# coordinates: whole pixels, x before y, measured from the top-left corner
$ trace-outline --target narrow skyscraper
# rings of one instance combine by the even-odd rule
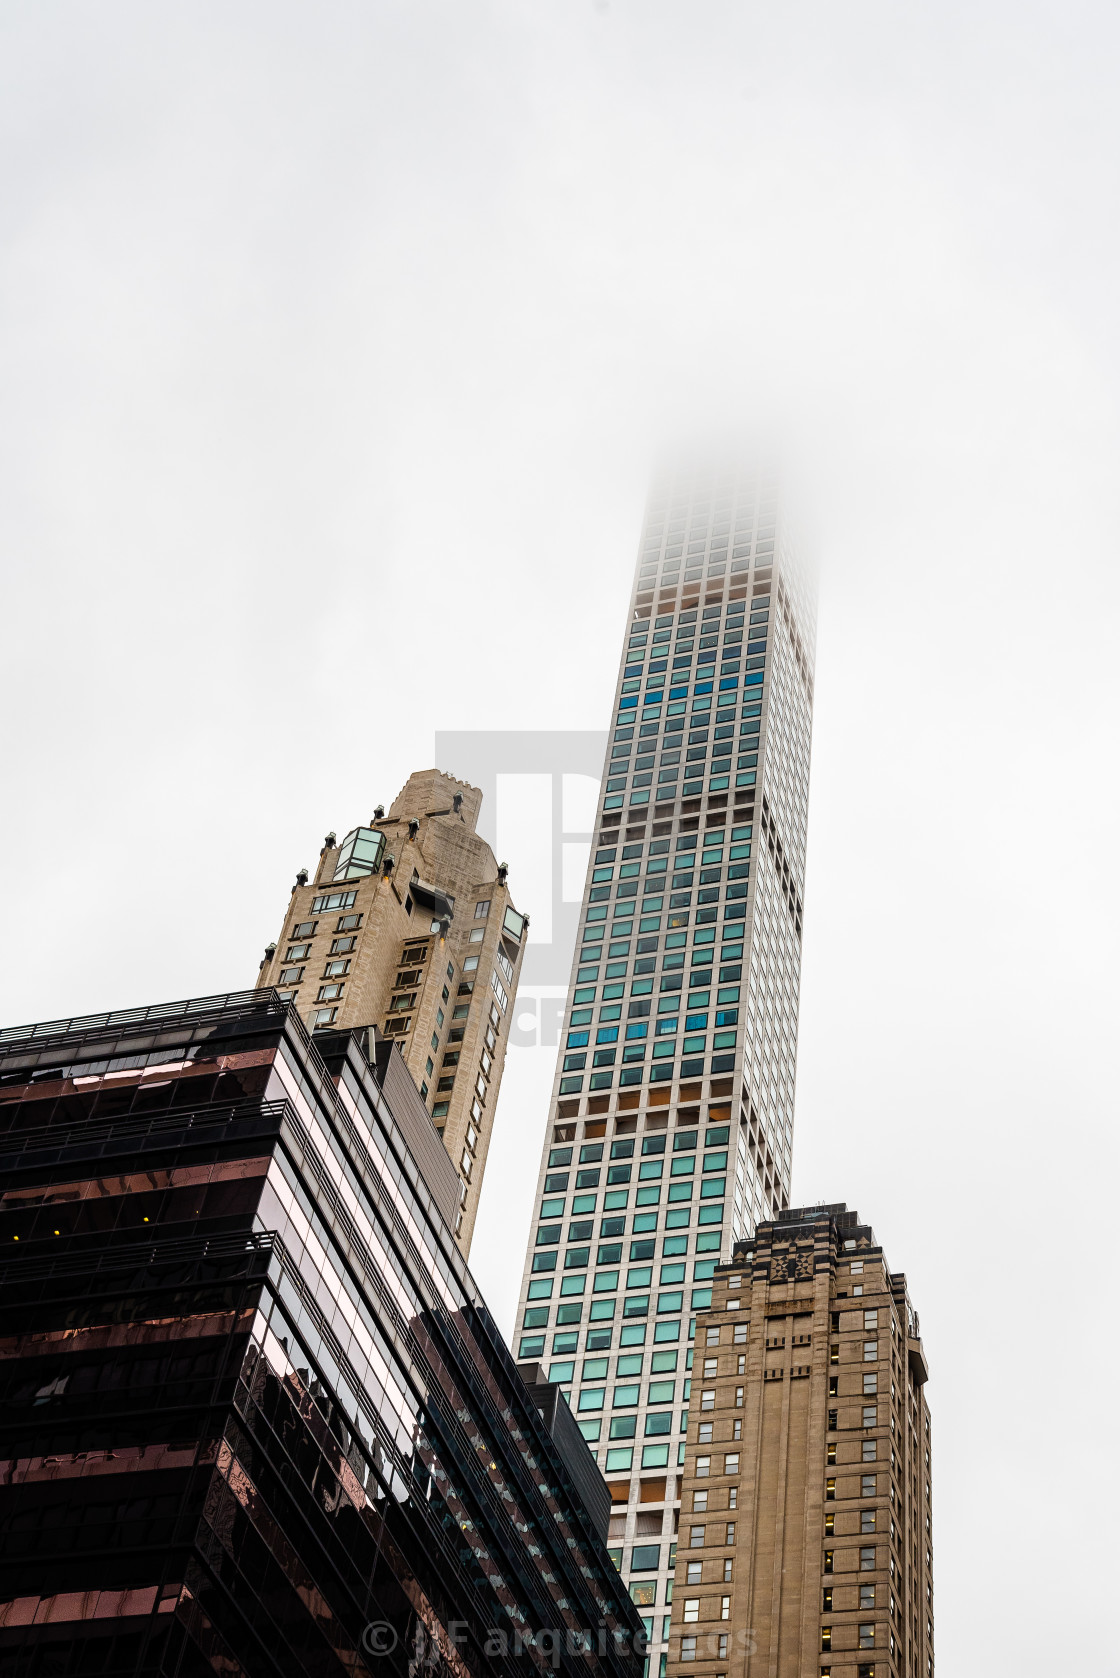
[[[313,880],[302,874],[294,886],[278,944],[268,946],[257,986],[277,989],[313,1029],[372,1026],[397,1043],[460,1176],[461,1202],[454,1229],[464,1255],[469,1252],[529,921],[513,908],[504,867],[475,829],[482,796],[478,789],[433,769],[412,774],[387,814],[379,807],[370,825],[352,830],[340,843],[329,833]]]
[[[890,1271],[872,1230],[842,1204],[790,1211],[767,1223],[716,1273],[712,1308],[699,1316],[672,1613],[668,1678],[933,1678],[932,1492],[930,1415],[925,1399],[926,1359],[904,1275]]]
[[[617,1536],[635,1529],[649,1541],[626,1551],[627,1575],[657,1652],[666,1641],[676,1478],[684,1457],[693,1314],[709,1306],[714,1268],[762,1219],[777,1216],[789,1197],[815,634],[815,594],[769,477],[748,471],[720,477],[678,472],[653,487],[637,566],[592,854],[517,1324],[518,1356],[542,1361],[570,1395],[572,1409],[612,1488]]]

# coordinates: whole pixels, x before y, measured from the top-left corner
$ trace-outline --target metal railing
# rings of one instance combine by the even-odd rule
[[[85,1274],[173,1266],[205,1262],[218,1263],[248,1256],[270,1258],[274,1250],[283,1251],[282,1241],[272,1231],[254,1232],[226,1232],[212,1237],[193,1237],[167,1241],[130,1241],[115,1239],[97,1249],[90,1248],[49,1258],[11,1258],[0,1264],[0,1285],[31,1282],[76,1273]]]
[[[140,1025],[156,1025],[187,1021],[203,1020],[209,1016],[228,1014],[234,1017],[264,1013],[286,1013],[291,1004],[281,1002],[274,988],[263,988],[182,1000],[65,1019],[45,1021],[0,1029],[0,1045],[26,1044],[57,1037],[92,1034]]]
[[[180,1138],[187,1144],[210,1140],[209,1132],[236,1126],[241,1135],[256,1129],[270,1133],[277,1131],[284,1118],[294,1112],[289,1101],[244,1102],[221,1105],[159,1109],[147,1114],[126,1115],[98,1123],[60,1125],[56,1128],[42,1126],[0,1137],[0,1181],[4,1172],[14,1172],[69,1153],[77,1159],[95,1158],[107,1153],[123,1151],[135,1154],[146,1141],[171,1147]]]

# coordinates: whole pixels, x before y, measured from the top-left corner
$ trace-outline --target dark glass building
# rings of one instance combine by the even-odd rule
[[[315,1034],[269,990],[0,1032],[0,1565],[0,1671],[6,1674],[300,1674],[471,1675],[560,1671],[595,1678],[637,1678],[642,1666],[641,1625],[606,1551],[582,1439],[547,1422],[539,1391],[530,1395],[454,1244],[457,1177],[396,1051],[367,1030]]]

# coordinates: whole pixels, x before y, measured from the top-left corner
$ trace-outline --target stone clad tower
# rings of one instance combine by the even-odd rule
[[[711,1307],[697,1318],[667,1678],[929,1678],[933,1671],[931,1444],[926,1362],[904,1275],[890,1271],[872,1230],[843,1204],[790,1211],[764,1223],[715,1274]]]
[[[455,1231],[463,1253],[469,1252],[529,920],[513,908],[505,869],[475,830],[482,796],[477,788],[432,768],[412,774],[387,813],[379,806],[369,826],[352,829],[341,842],[328,833],[313,880],[301,873],[293,889],[278,941],[267,950],[257,982],[294,1004],[309,1026],[339,1030],[371,1025],[398,1045],[461,1177],[461,1204]]]

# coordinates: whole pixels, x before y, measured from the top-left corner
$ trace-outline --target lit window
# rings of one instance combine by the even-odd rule
[[[699,1619],[700,1598],[690,1598],[684,1600],[683,1611],[683,1623],[696,1623]]]

